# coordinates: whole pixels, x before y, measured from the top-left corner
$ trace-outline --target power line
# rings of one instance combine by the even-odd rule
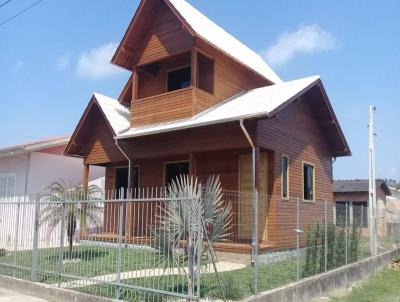
[[[11,17],[0,23],[0,26],[2,26],[16,18],[24,13],[30,9],[37,5],[44,0],[39,0],[29,6],[25,8],[16,14]],[[10,1],[12,0],[8,0]]]
[[[10,0],[8,0],[6,1],[1,4],[0,3],[0,8],[4,6],[8,3],[12,1]]]

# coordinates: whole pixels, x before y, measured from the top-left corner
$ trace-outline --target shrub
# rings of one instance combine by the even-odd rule
[[[232,275],[225,275],[222,281],[223,287],[225,291],[225,297],[227,300],[231,300],[235,301],[243,299],[247,295],[246,284],[240,279],[239,278]],[[218,288],[218,289],[220,293],[219,287]]]
[[[0,250],[0,257],[5,257],[7,253],[6,249],[2,248]]]

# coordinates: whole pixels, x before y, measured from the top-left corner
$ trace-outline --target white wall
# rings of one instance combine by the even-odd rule
[[[12,157],[0,158],[0,174],[16,173],[16,195],[22,195],[25,191],[26,173],[28,165],[28,155],[19,155],[21,156]]]
[[[30,173],[29,171],[28,193],[29,195],[42,192],[48,186],[53,182],[61,179],[68,183],[75,185],[82,182],[83,174],[83,163],[82,159],[57,155],[34,152],[31,154]],[[102,167],[90,166],[90,179],[92,180],[105,176],[105,168]]]

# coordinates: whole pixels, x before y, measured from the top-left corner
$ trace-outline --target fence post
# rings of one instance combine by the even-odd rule
[[[123,224],[123,214],[124,202],[121,200],[119,200],[119,215],[118,236],[118,250],[117,259],[116,280],[116,300],[120,300],[120,280],[121,276],[122,258],[122,244]],[[123,196],[123,190],[120,191],[120,196]]]
[[[364,207],[362,203],[361,205],[361,221],[360,225],[361,235],[361,239],[362,241],[363,233],[363,229],[364,225],[363,223],[364,217],[363,219],[364,215],[363,210]],[[360,256],[362,260],[363,258],[363,251],[362,244],[360,250]]]
[[[295,228],[296,236],[296,275],[297,281],[299,281],[300,275],[300,235],[302,231],[300,228],[300,201],[299,197],[297,197],[296,202],[296,230]]]
[[[64,251],[64,247],[65,227],[65,211],[66,205],[64,201],[62,204],[61,220],[60,224],[61,224],[60,234],[60,238],[59,257],[59,276],[60,282],[58,283],[58,287],[60,287],[61,283],[61,276],[63,273],[63,267]]]
[[[328,230],[327,210],[327,200],[325,200],[324,205],[324,214],[325,228],[324,235],[325,233],[324,243],[325,247],[324,254],[324,268],[325,272],[327,272],[327,268],[328,252],[328,238],[327,234]]]
[[[201,261],[203,250],[203,242],[204,238],[203,237],[204,233],[203,228],[203,223],[202,218],[199,214],[198,220],[198,224],[197,228],[198,232],[198,236],[197,241],[198,241],[197,248],[197,266],[196,270],[197,292],[197,299],[199,300],[201,296]],[[199,198],[201,199],[196,201],[197,202],[202,203],[202,197]]]
[[[15,277],[17,261],[18,239],[19,241],[19,230],[20,212],[20,204],[21,206],[20,196],[18,196],[17,199],[17,206],[15,224],[16,224],[15,233],[14,246],[13,263],[14,267],[13,270],[13,277]]]
[[[347,266],[348,262],[348,202],[346,202],[345,205],[345,263]]]
[[[36,194],[35,204],[34,215],[33,242],[32,254],[31,275],[31,280],[35,282],[36,280],[37,275],[38,249],[39,224],[40,208],[40,194]]]

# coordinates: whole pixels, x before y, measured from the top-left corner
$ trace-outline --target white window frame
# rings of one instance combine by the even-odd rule
[[[1,186],[0,189],[0,199],[6,199],[13,198],[16,194],[16,173],[0,173],[0,179],[3,178],[7,179],[6,180],[6,187],[4,190]],[[10,182],[9,181],[10,178],[13,178],[13,184],[14,184],[13,188],[10,188],[8,187]]]

